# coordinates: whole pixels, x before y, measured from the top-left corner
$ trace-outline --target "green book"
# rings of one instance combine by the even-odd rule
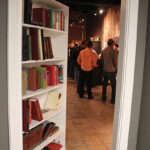
[[[42,67],[40,67],[36,69],[38,70],[36,71],[40,72],[41,76],[41,83],[40,81],[41,85],[40,83],[40,88],[46,88],[47,86],[47,72],[46,68]]]
[[[53,28],[53,14],[54,10],[52,8],[50,11],[50,28]]]

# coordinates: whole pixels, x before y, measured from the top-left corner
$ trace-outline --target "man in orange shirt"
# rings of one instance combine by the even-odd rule
[[[90,40],[87,44],[87,48],[83,50],[79,53],[79,55],[77,59],[78,64],[81,66],[80,74],[80,78],[79,85],[80,85],[79,92],[79,97],[81,98],[85,97],[83,96],[84,92],[84,86],[86,80],[87,89],[88,97],[88,99],[92,99],[93,98],[91,90],[91,86],[92,74],[94,67],[98,66],[97,65],[97,59],[95,54],[92,50],[93,43]]]

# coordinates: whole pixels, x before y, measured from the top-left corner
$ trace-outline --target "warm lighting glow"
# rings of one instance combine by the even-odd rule
[[[94,13],[94,16],[97,16],[97,13]]]
[[[82,22],[84,22],[84,19],[82,19]]]
[[[103,12],[103,9],[100,9],[99,12],[101,14],[103,14],[104,10]]]
[[[74,25],[70,24],[71,27]]]

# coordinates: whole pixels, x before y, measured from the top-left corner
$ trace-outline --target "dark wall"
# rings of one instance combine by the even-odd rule
[[[81,27],[77,26],[73,26],[71,27],[70,25],[69,30],[69,35],[68,42],[70,43],[75,40],[80,41],[82,40],[82,27],[80,26]]]
[[[86,39],[89,40],[91,36],[92,37],[95,37],[96,36],[100,38],[101,40],[101,34],[102,26],[103,16],[100,15],[94,16],[94,14],[92,14],[88,16],[86,22]]]

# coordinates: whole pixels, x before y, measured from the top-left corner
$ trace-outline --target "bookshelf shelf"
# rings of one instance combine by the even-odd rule
[[[41,121],[32,120],[32,122],[30,126],[29,125],[29,130],[30,130],[35,127],[39,125],[47,120],[51,119],[51,118],[60,113],[64,111],[66,109],[62,107],[61,109],[61,107],[57,110],[49,110],[48,112],[42,113],[43,117],[43,120]]]
[[[61,61],[65,61],[67,59],[63,58],[53,58],[53,59],[39,60],[32,60],[26,61],[22,61],[22,65],[26,64],[30,64],[43,63],[54,62]]]
[[[61,128],[60,128],[58,132],[57,132],[53,135],[49,137],[39,145],[35,148],[32,150],[40,150],[50,143],[64,133],[65,133],[65,129]]]
[[[49,86],[49,87],[45,89],[41,89],[34,91],[28,91],[27,90],[26,95],[25,95],[21,98],[24,99],[35,96],[46,93],[50,91],[55,90],[64,86],[64,84],[59,84],[55,86]]]
[[[69,34],[65,31],[62,31],[54,29],[44,27],[40,26],[27,24],[23,24],[23,27],[32,28],[41,29],[49,33],[50,34],[52,35],[50,36],[58,36],[66,34]]]

